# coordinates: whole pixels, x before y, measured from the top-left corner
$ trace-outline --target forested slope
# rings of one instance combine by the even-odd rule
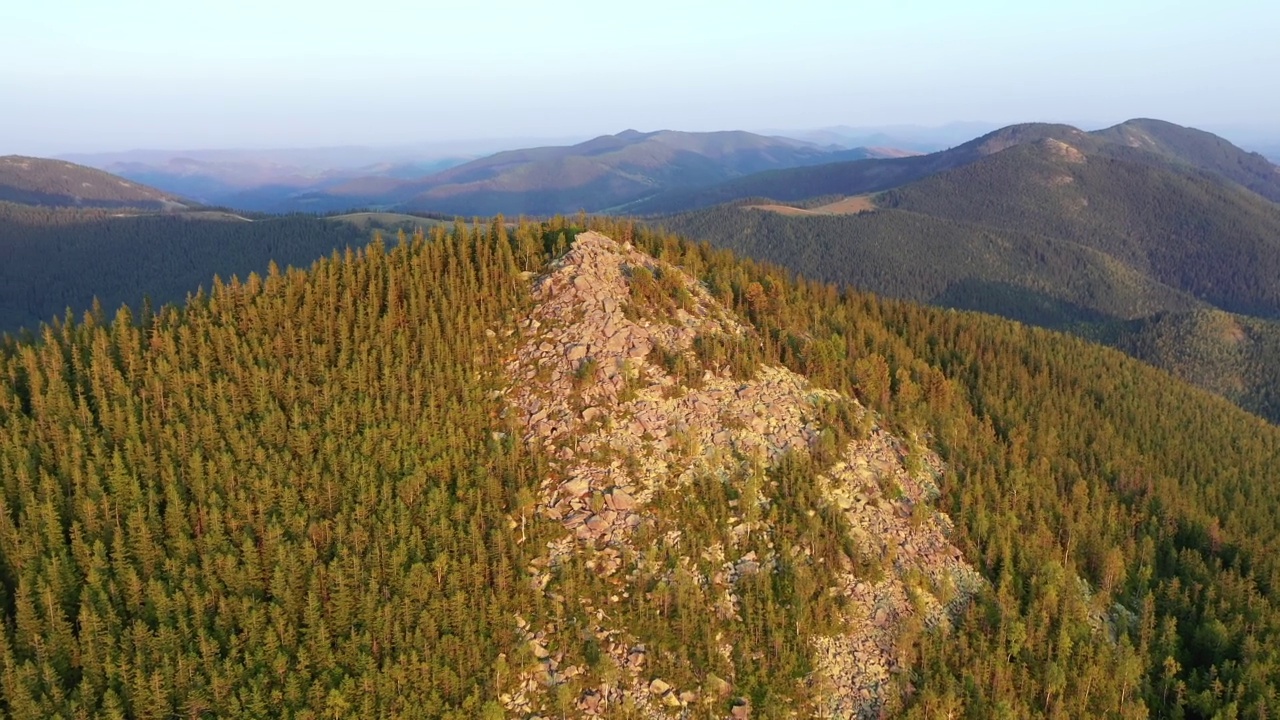
[[[582,603],[604,609],[591,554],[571,555],[543,593],[532,590],[529,560],[565,531],[524,511],[548,463],[503,414],[508,329],[531,302],[525,270],[537,273],[573,239],[573,229],[557,220],[549,225],[457,227],[389,249],[379,243],[293,271],[218,285],[183,308],[90,317],[46,328],[40,340],[0,345],[0,712],[16,718],[86,715],[141,717],[238,715],[496,717],[518,671],[541,662],[519,632],[520,622],[588,623]],[[914,446],[937,449],[946,463],[939,502],[955,521],[954,541],[990,584],[952,626],[903,628],[899,701],[887,710],[908,717],[1264,717],[1280,703],[1280,528],[1280,430],[1116,351],[996,318],[844,292],[718,251],[641,231],[635,246],[691,272],[759,337],[757,344],[730,346],[730,361],[785,365],[822,386],[855,395]],[[788,628],[822,628],[795,599],[798,562],[751,576],[741,621],[717,616],[674,579],[631,588],[619,611],[634,632],[679,650],[662,665],[697,679],[718,651],[715,630],[726,622],[759,652],[730,658],[732,692],[708,706],[718,717],[743,693],[761,718],[783,716],[786,697],[801,697],[814,646]],[[803,511],[815,499],[811,475],[800,465],[766,479],[776,537],[804,538],[827,519]],[[581,688],[618,671],[586,640],[562,655],[584,673],[552,688],[562,714],[580,714]],[[687,497],[687,512],[741,512],[742,487],[724,479]],[[627,238],[630,226],[601,223],[597,229]]]
[[[884,194],[877,202],[882,207],[908,210],[944,220],[974,223],[989,227],[1050,236],[1098,250],[1153,279],[1189,293],[1227,311],[1273,317],[1280,315],[1280,206],[1235,185],[1205,175],[1081,152],[1068,145],[1050,141],[1014,147],[969,165]]]
[[[727,205],[702,212],[662,219],[659,224],[689,237],[707,240],[752,257],[783,265],[815,279],[846,284],[892,297],[997,313],[1042,326],[1067,327],[1078,322],[1112,317],[1137,318],[1160,310],[1201,308],[1205,304],[1188,293],[1152,279],[1100,251],[1037,232],[990,227],[983,224],[932,217],[921,213],[893,209],[860,214],[794,217],[773,212]]]
[[[0,202],[11,202],[49,206],[75,206],[109,208],[144,208],[149,210],[180,209],[186,206],[178,197],[100,170],[64,161],[42,158],[11,155],[0,157]]]
[[[1185,313],[1164,313],[1116,326],[1103,325],[1092,335],[1095,339],[1115,346],[1136,357],[1168,370],[1177,377],[1221,395],[1247,409],[1273,421],[1280,419],[1280,323],[1214,310],[1201,310]]]
[[[348,224],[299,215],[248,222],[241,219],[204,219],[173,214],[115,217],[113,211],[64,208],[37,208],[0,202],[0,333],[35,327],[72,308],[77,314],[90,307],[96,297],[108,309],[126,302],[136,307],[146,295],[156,304],[179,302],[202,286],[207,289],[214,275],[246,277],[250,271],[265,272],[269,262],[303,267],[336,248],[368,243],[368,232]]]
[[[790,216],[732,204],[657,220],[674,231],[789,267],[808,276],[905,299],[996,314],[1045,327],[1070,330],[1123,349],[1274,420],[1280,418],[1272,399],[1280,388],[1270,368],[1280,363],[1274,342],[1264,341],[1247,346],[1248,361],[1229,367],[1212,360],[1241,352],[1219,334],[1198,332],[1205,327],[1184,313],[1215,309],[1258,318],[1255,336],[1269,337],[1280,304],[1280,207],[1236,184],[1197,169],[1130,158],[1132,147],[1107,145],[1082,135],[1081,149],[1053,138],[1014,145],[968,164],[875,196],[875,210],[854,215]],[[1150,334],[1157,323],[1163,327],[1159,344],[1129,333]]]

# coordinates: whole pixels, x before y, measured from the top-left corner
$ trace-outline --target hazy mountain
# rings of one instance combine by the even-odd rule
[[[771,168],[853,159],[902,155],[902,151],[887,149],[822,147],[789,139],[765,137],[744,132],[694,133],[666,131],[643,133],[632,130],[615,135],[603,136],[571,146],[546,146],[501,152],[414,180],[398,181],[391,177],[359,177],[294,195],[284,201],[289,209],[336,210],[364,205],[465,215],[573,213],[579,210],[602,211],[667,188],[701,186]]]
[[[999,124],[980,122],[955,122],[937,126],[929,126],[902,124],[897,125],[852,127],[843,125],[812,129],[770,129],[761,134],[782,136],[822,145],[837,145],[848,148],[863,147],[891,147],[918,153],[935,152],[961,144],[975,137],[1000,128]]]
[[[693,190],[673,189],[624,207],[628,213],[645,214],[677,212],[747,198],[766,198],[782,201],[796,201],[826,195],[856,195],[876,192],[899,186],[930,175],[966,164],[1015,144],[1051,137],[1076,138],[1082,131],[1064,125],[1028,124],[1004,128],[944,151],[911,157],[868,159],[829,163],[764,172]]]
[[[110,172],[212,205],[220,205],[255,211],[275,211],[296,209],[293,199],[302,194],[322,192],[326,188],[365,178],[393,181],[420,177],[466,162],[469,158],[445,158],[431,161],[389,162],[367,166],[314,169],[302,166],[276,164],[266,159],[248,158],[233,160],[202,160],[184,156],[170,158],[161,163],[130,161],[112,162],[104,167]]]
[[[942,219],[1058,238],[1105,253],[1134,270],[1226,310],[1264,316],[1280,316],[1280,206],[1202,172],[1114,158],[1102,153],[1086,153],[1066,143],[1050,140],[1014,147],[965,166],[886,193],[876,199],[877,205]]]
[[[445,141],[381,147],[352,146],[301,148],[148,150],[66,154],[61,159],[94,167],[207,203],[260,211],[285,211],[299,209],[292,198],[358,178],[416,179],[481,156],[509,149],[550,142],[547,138],[515,138]]]
[[[507,150],[480,158],[437,154],[441,151],[485,147],[479,143],[403,148],[333,148],[282,150],[139,151],[68,156],[134,180],[210,204],[264,212],[331,212],[366,206],[463,214],[548,214],[603,209],[670,187],[695,187],[771,168],[826,162],[913,155],[913,151],[887,147],[820,146],[784,138],[770,138],[740,132],[698,133],[630,131],[581,143]]]
[[[1175,164],[1214,173],[1273,199],[1280,197],[1280,171],[1256,153],[1248,153],[1211,134],[1158,121],[1132,120],[1114,127],[1087,133],[1071,126],[1037,123],[1009,126],[944,151],[915,157],[843,162],[765,172],[690,191],[681,189],[669,191],[627,207],[628,211],[641,214],[678,212],[746,198],[766,198],[783,201],[797,201],[824,195],[857,195],[891,189],[945,170],[959,167],[1011,146],[1046,139],[1056,139],[1086,152],[1120,158],[1131,162],[1161,166]]]
[[[176,196],[96,169],[58,160],[20,156],[0,156],[0,201],[14,202],[23,204],[112,208],[126,207],[146,209],[180,209],[186,206]]]
[[[469,215],[485,215],[497,213],[545,215],[580,210],[603,211],[667,188],[700,186],[772,168],[821,163],[846,152],[864,158],[866,151],[833,151],[793,140],[766,137],[743,132],[693,133],[666,131],[644,133],[630,130],[616,135],[604,136],[573,146],[545,147],[499,153],[399,187],[390,196],[401,198],[400,207]],[[348,188],[335,188],[334,195]]]

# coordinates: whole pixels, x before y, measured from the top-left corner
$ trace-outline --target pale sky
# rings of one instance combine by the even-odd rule
[[[41,154],[140,148],[281,147],[399,144],[496,137],[561,137],[656,129],[812,128],[832,125],[935,124],[964,120],[1002,123],[1035,120],[1111,123],[1140,115],[1209,128],[1235,126],[1280,130],[1280,3],[1275,0],[1058,0],[703,1],[651,0],[624,3],[577,0],[362,0],[345,4],[318,0],[168,0],[0,0],[0,153]]]

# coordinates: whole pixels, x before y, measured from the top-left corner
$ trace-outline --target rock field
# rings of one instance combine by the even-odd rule
[[[857,402],[817,387],[783,367],[762,367],[749,380],[707,370],[698,382],[682,383],[654,359],[660,352],[691,355],[695,337],[721,336],[751,341],[751,332],[688,275],[601,234],[580,233],[569,252],[533,283],[534,310],[518,322],[516,348],[508,363],[508,406],[522,421],[527,442],[543,444],[553,459],[551,472],[540,488],[536,512],[561,524],[567,532],[533,564],[536,583],[546,590],[551,568],[568,554],[591,547],[597,573],[624,581],[634,569],[631,538],[637,529],[662,517],[662,508],[651,504],[656,492],[682,486],[697,473],[730,473],[744,457],[768,466],[788,452],[808,452],[824,429],[817,407],[821,401]],[[982,580],[949,541],[950,519],[931,508],[941,462],[929,451],[914,474],[907,470],[908,444],[872,422],[866,438],[849,442],[836,462],[815,479],[827,499],[844,511],[859,547],[887,561],[888,570],[877,583],[863,582],[846,572],[839,590],[849,596],[850,633],[813,640],[826,704],[823,717],[876,718],[886,702],[899,661],[897,641],[902,624],[918,614],[925,626],[943,622],[971,596]],[[711,676],[698,688],[678,688],[645,672],[646,649],[622,628],[610,626],[606,608],[589,608],[598,622],[592,630],[623,673],[617,682],[586,689],[575,704],[583,716],[609,716],[624,703],[648,718],[703,717],[710,702],[730,707],[729,717],[750,717],[751,707],[743,700],[731,705],[732,682]],[[585,672],[553,653],[560,627],[533,627],[518,618],[536,662],[502,698],[512,717],[536,717],[551,689]],[[681,306],[657,315],[634,307],[631,278],[641,268],[683,289]],[[744,556],[707,581],[725,587],[724,604],[733,610],[732,584],[739,574],[769,569],[771,558]],[[741,520],[734,537],[754,531]]]

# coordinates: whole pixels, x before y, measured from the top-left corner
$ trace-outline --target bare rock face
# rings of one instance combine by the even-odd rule
[[[806,379],[782,367],[762,367],[746,381],[707,370],[696,383],[680,383],[655,357],[691,354],[695,337],[717,336],[751,340],[751,332],[688,275],[596,232],[578,234],[571,251],[534,282],[532,314],[519,322],[518,344],[506,367],[511,382],[506,399],[525,427],[524,441],[543,445],[553,459],[552,472],[539,489],[537,512],[560,523],[566,531],[533,565],[540,587],[546,587],[547,570],[571,553],[592,551],[595,571],[623,582],[629,570],[622,560],[639,556],[631,542],[636,529],[661,517],[664,510],[651,504],[657,490],[683,487],[699,473],[731,474],[745,459],[768,467],[788,452],[808,452],[824,430],[817,407],[821,401],[857,402],[811,386]],[[867,437],[845,446],[838,461],[816,480],[825,497],[844,513],[859,546],[888,560],[889,569],[873,584],[847,574],[833,590],[849,597],[849,633],[812,639],[825,696],[825,717],[877,718],[889,695],[891,674],[899,664],[898,637],[903,623],[913,617],[926,626],[947,621],[982,582],[947,538],[951,523],[929,505],[942,463],[928,452],[916,473],[907,471],[907,444],[873,424]],[[587,608],[598,621],[590,630],[622,673],[617,681],[587,690],[576,701],[582,714],[607,716],[623,707],[648,718],[690,714],[699,703],[724,703],[733,682],[711,675],[697,688],[674,687],[665,679],[645,675],[645,649],[622,627],[611,627],[604,608]],[[511,712],[528,716],[572,668],[559,668],[552,648],[563,629],[522,626],[537,662],[502,699]],[[659,275],[682,299],[677,308],[653,317],[633,307],[632,279]],[[732,582],[745,574],[771,571],[773,558],[748,554],[704,582],[724,588],[726,609],[736,606]],[[761,520],[738,520],[732,535],[746,537]],[[734,706],[734,717],[750,717],[749,705]]]

